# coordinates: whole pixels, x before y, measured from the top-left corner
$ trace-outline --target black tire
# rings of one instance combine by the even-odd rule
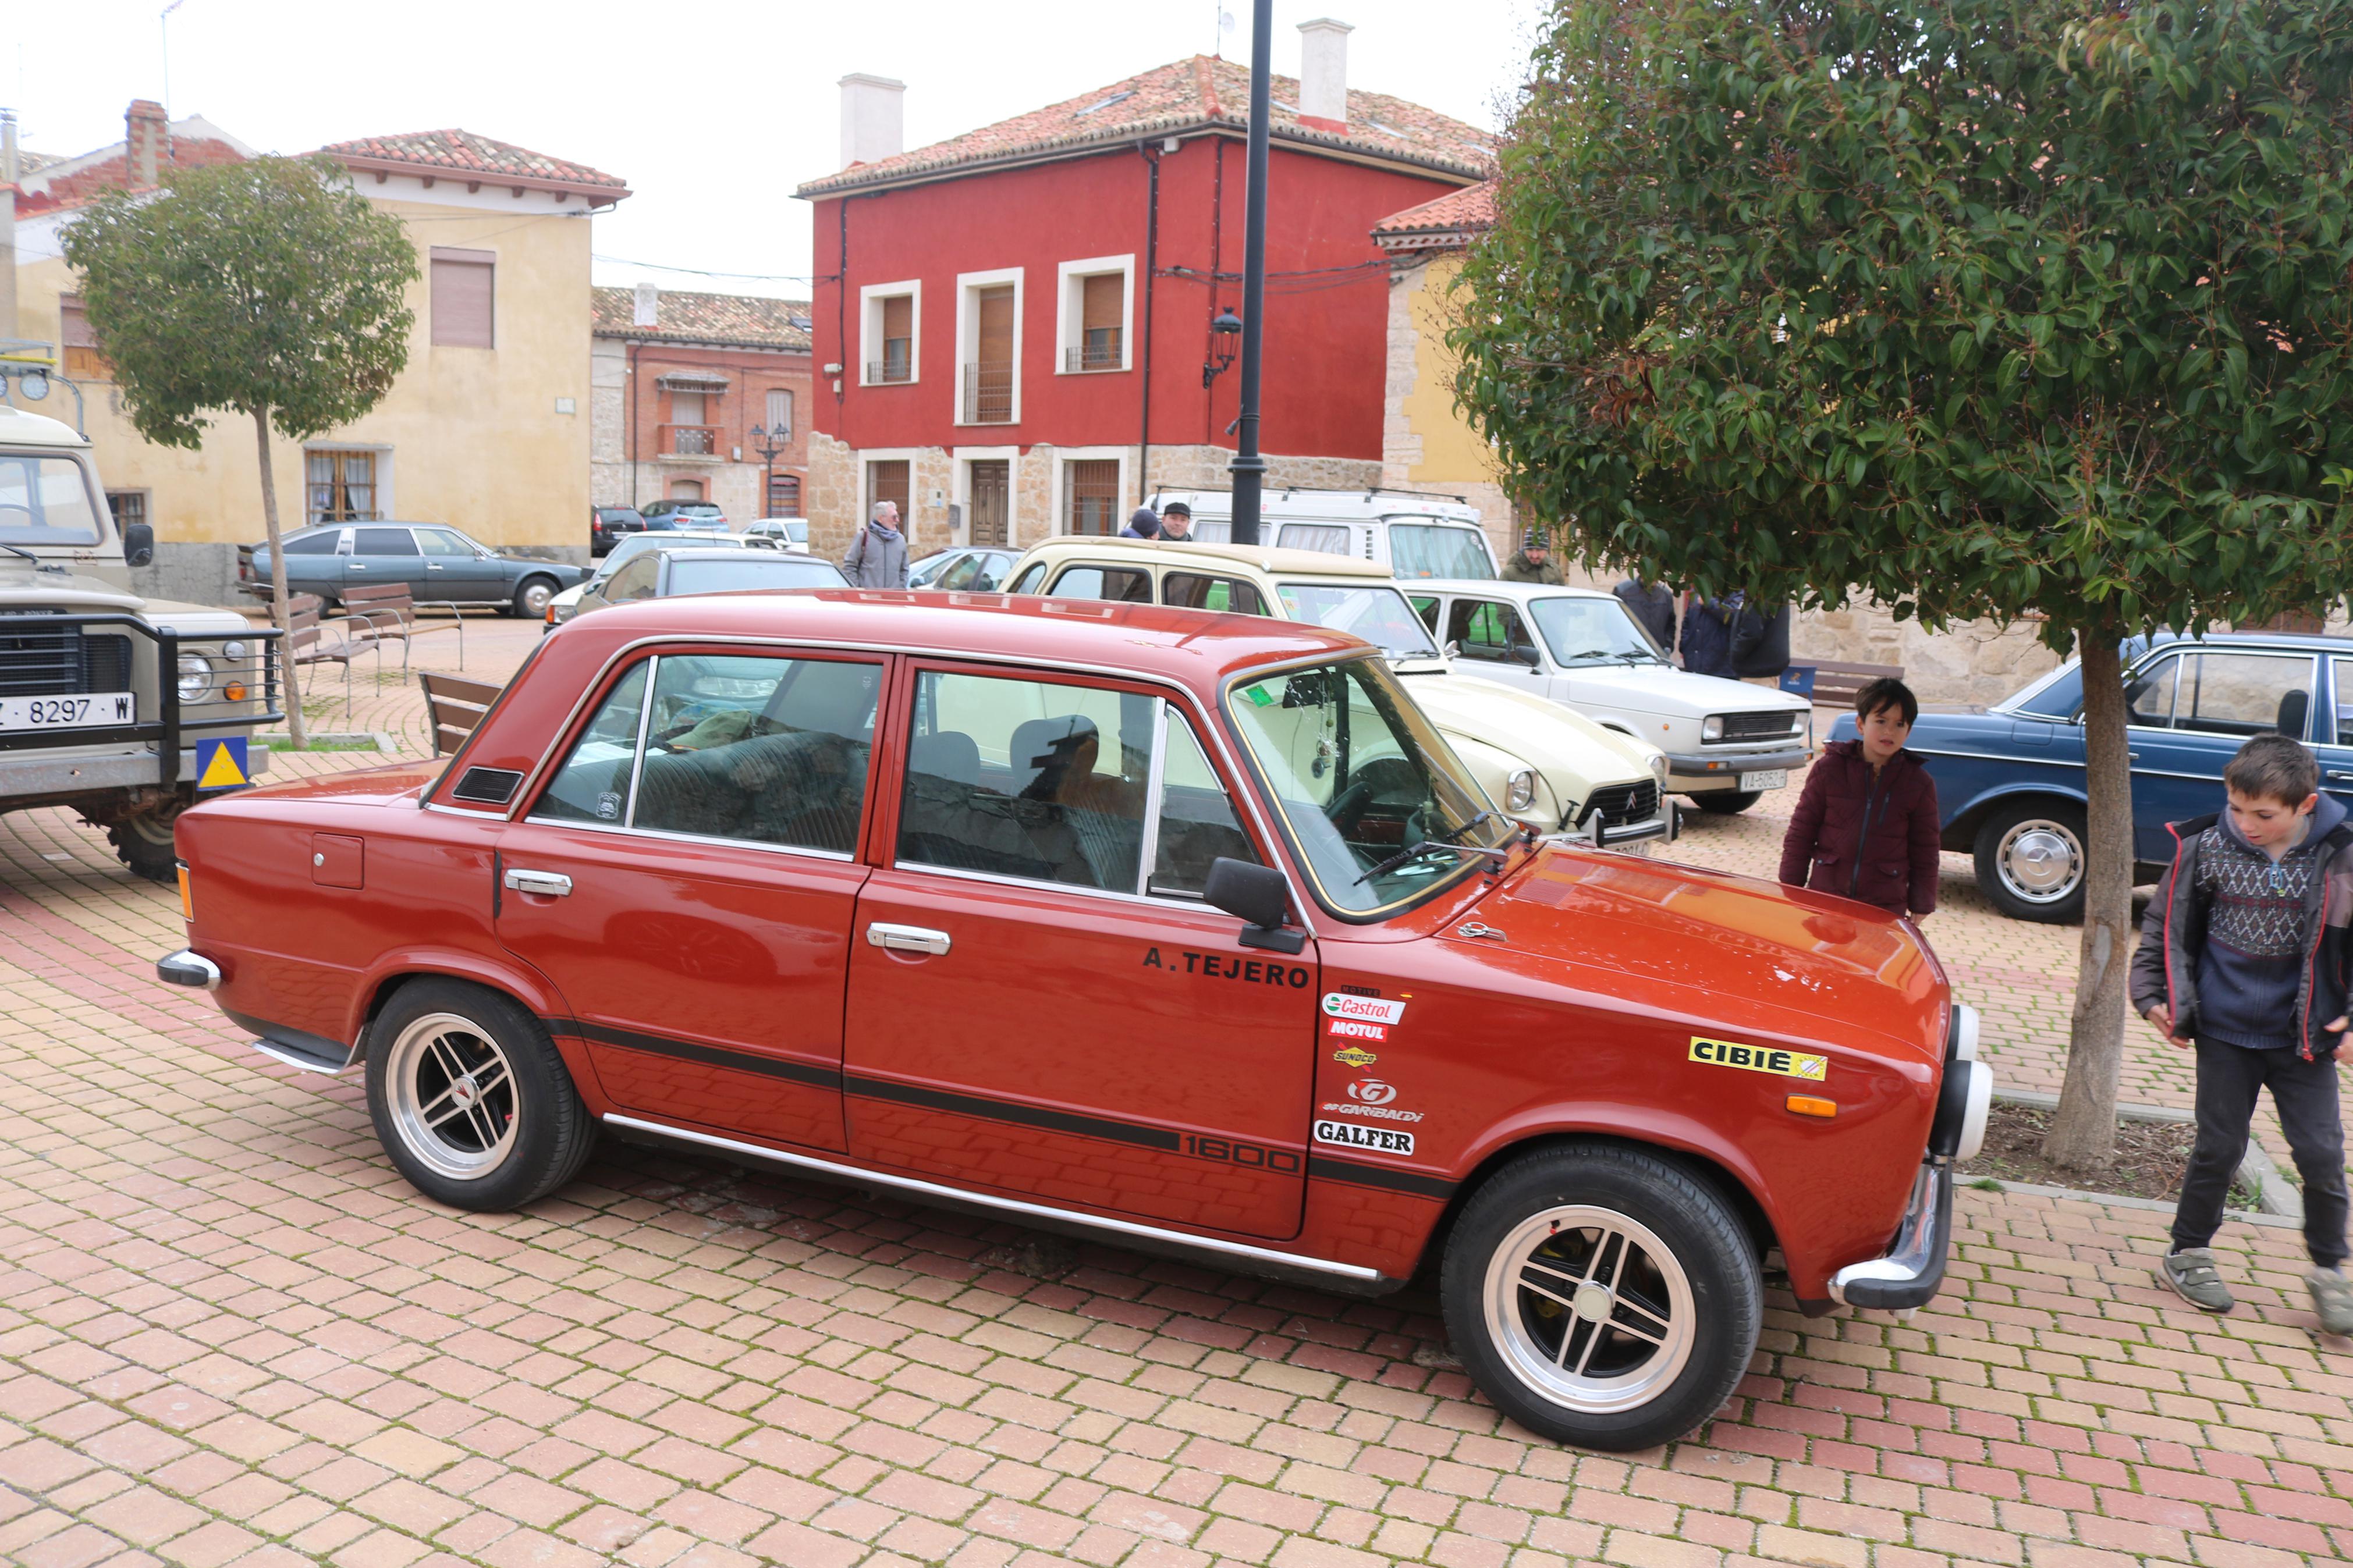
[[[1746,811],[1762,797],[1762,792],[1704,792],[1689,796],[1700,810],[1716,815],[1735,815]]]
[[[367,1028],[365,1077],[368,1105],[380,1142],[403,1176],[424,1195],[453,1207],[485,1213],[517,1210],[566,1184],[577,1172],[594,1145],[596,1128],[560,1055],[538,1019],[511,998],[479,985],[441,978],[423,978],[403,984]]]
[[[543,616],[547,603],[560,589],[554,579],[543,575],[533,575],[519,581],[513,600],[506,608],[506,614],[525,618],[538,618]]]
[[[171,883],[176,880],[175,822],[185,803],[175,803],[165,810],[142,814],[119,820],[105,829],[118,857],[133,874],[153,882]]]
[[[1635,1450],[1687,1436],[1719,1409],[1747,1368],[1761,1330],[1762,1288],[1756,1247],[1741,1221],[1715,1191],[1676,1164],[1642,1150],[1607,1144],[1567,1144],[1524,1155],[1489,1176],[1468,1202],[1448,1238],[1440,1289],[1451,1343],[1477,1386],[1506,1415],[1529,1429],[1563,1443],[1609,1450]],[[1627,1329],[1661,1330],[1649,1343]],[[1556,1296],[1540,1289],[1552,1280],[1567,1282]],[[1563,1367],[1539,1366],[1557,1352]]]
[[[2062,799],[2035,798],[1999,807],[1979,823],[1973,848],[1978,886],[1994,908],[2010,918],[2041,923],[2079,924],[2083,917],[2086,877],[2086,816],[2081,805]]]

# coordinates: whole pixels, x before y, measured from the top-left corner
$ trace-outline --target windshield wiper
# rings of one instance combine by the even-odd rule
[[[1511,859],[1511,850],[1465,845],[1459,842],[1459,838],[1494,816],[1492,811],[1482,809],[1471,819],[1436,839],[1424,839],[1367,869],[1355,881],[1359,884],[1377,875],[1433,853],[1449,852],[1491,858],[1500,866],[1507,866]]]
[[[31,552],[11,543],[0,542],[0,550],[5,550],[35,563],[37,566],[43,564],[43,559]]]

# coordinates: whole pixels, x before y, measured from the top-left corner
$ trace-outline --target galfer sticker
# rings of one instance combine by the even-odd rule
[[[1323,1012],[1329,1016],[1393,1026],[1400,1023],[1406,1007],[1405,1001],[1359,996],[1335,992],[1324,994],[1321,1005]]]
[[[1692,1061],[1820,1082],[1826,1080],[1828,1058],[1775,1047],[1767,1047],[1693,1036],[1688,1055]]]
[[[1314,1122],[1314,1137],[1316,1142],[1366,1152],[1410,1156],[1415,1152],[1414,1134],[1379,1127],[1370,1127],[1327,1120],[1318,1120]]]

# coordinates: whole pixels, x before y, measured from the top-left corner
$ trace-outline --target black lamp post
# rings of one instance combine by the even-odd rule
[[[1233,478],[1230,542],[1252,547],[1260,542],[1261,495],[1266,463],[1260,450],[1261,371],[1264,289],[1271,66],[1271,0],[1254,0],[1250,112],[1248,133],[1245,239],[1238,447],[1229,468]]]
[[[750,443],[762,456],[764,462],[764,486],[759,505],[760,516],[766,517],[773,503],[773,468],[776,458],[789,448],[789,433],[783,430],[770,431],[756,424],[749,431]]]
[[[1210,355],[1203,364],[1203,380],[1205,390],[1212,385],[1216,377],[1230,367],[1236,356],[1238,341],[1244,329],[1241,320],[1229,308],[1219,310],[1209,324],[1212,334]]]

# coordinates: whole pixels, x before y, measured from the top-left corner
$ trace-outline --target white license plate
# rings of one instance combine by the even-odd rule
[[[1787,785],[1788,774],[1787,770],[1764,770],[1740,773],[1739,788],[1742,793],[1748,793],[1782,788]]]
[[[0,731],[40,731],[127,725],[136,721],[136,698],[131,692],[44,697],[0,698]]]

